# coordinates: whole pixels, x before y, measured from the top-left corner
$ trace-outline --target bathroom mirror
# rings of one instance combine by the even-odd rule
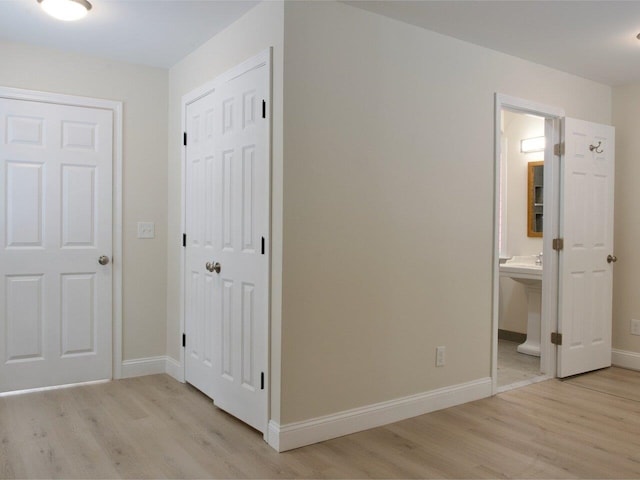
[[[528,162],[528,200],[527,231],[528,237],[543,237],[543,181],[544,161]]]

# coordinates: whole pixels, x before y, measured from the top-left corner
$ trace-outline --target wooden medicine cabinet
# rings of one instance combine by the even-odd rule
[[[528,162],[528,196],[527,233],[528,237],[543,237],[543,196],[544,186],[543,182],[544,176],[544,161]]]

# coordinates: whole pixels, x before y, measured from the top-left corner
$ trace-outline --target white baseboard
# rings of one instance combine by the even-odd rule
[[[490,377],[388,401],[349,410],[338,413],[303,421],[283,425],[279,425],[272,420],[269,424],[269,432],[268,439],[270,446],[280,452],[285,451],[334,438],[391,423],[490,396],[492,392],[492,381]]]
[[[166,369],[166,355],[153,357],[143,358],[122,361],[122,365],[121,378],[126,378],[165,373]]]
[[[184,382],[184,370],[181,363],[168,356],[164,355],[160,356],[127,360],[122,362],[122,374],[120,378],[125,378],[166,373],[181,382]]]
[[[629,369],[636,370],[640,371],[640,353],[628,351],[613,349],[612,352],[612,365]]]
[[[181,363],[171,357],[167,356],[165,358],[166,363],[165,372],[166,373],[178,381],[184,383],[184,369]]]

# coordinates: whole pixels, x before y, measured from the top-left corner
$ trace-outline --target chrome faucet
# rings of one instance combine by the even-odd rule
[[[536,257],[536,259],[535,264],[538,265],[542,266],[543,262],[543,252],[540,252]]]

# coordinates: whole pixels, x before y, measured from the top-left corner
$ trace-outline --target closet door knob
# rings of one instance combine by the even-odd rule
[[[617,257],[613,255],[609,254],[607,257],[607,262],[609,263],[613,263],[617,262]]]
[[[209,272],[213,272],[220,273],[221,269],[221,267],[220,263],[216,262],[215,263],[209,262],[208,261],[205,265],[205,267]]]

